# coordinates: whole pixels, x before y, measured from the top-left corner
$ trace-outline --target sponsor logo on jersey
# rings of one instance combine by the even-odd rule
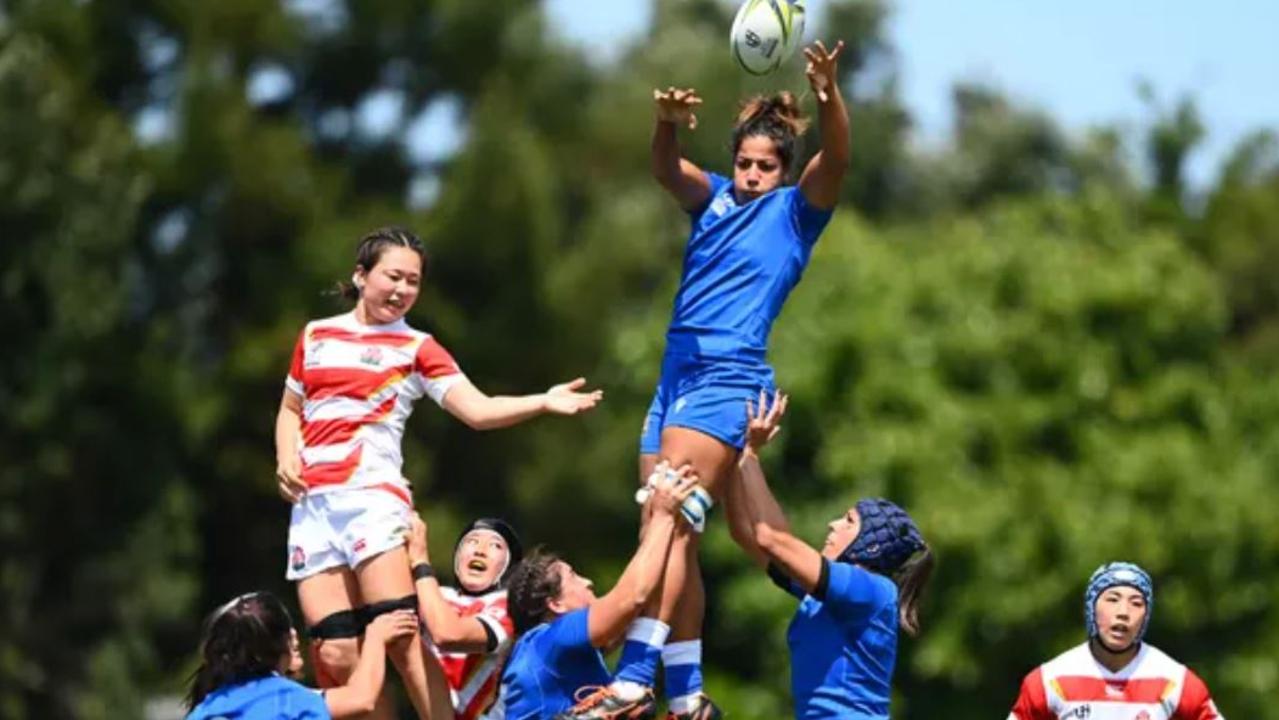
[[[1061,716],[1062,720],[1070,720],[1074,719],[1083,720],[1091,716],[1091,707],[1088,703],[1075,708]]]
[[[361,538],[355,542],[352,548],[352,552],[357,554],[361,552],[366,548],[367,544],[365,539]]]
[[[296,572],[303,570],[306,565],[306,556],[304,551],[300,546],[296,546],[291,550],[290,561],[291,568]]]

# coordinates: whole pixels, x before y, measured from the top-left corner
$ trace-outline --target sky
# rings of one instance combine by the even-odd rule
[[[1136,93],[1140,80],[1150,81],[1161,104],[1171,106],[1188,92],[1196,99],[1209,134],[1201,150],[1190,158],[1189,173],[1193,184],[1211,183],[1222,157],[1248,132],[1265,127],[1279,132],[1279,0],[1225,0],[1219,3],[1183,0],[899,0],[893,2],[888,34],[898,53],[903,98],[917,123],[919,142],[928,146],[943,139],[950,128],[950,89],[956,80],[978,80],[997,87],[1020,102],[1042,108],[1073,132],[1092,125],[1116,123],[1135,132],[1150,115]],[[567,39],[608,54],[648,25],[650,0],[544,0],[551,23]],[[826,0],[807,0],[809,19],[820,19]],[[818,30],[810,21],[809,36]]]

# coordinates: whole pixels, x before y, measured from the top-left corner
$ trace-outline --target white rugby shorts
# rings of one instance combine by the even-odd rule
[[[293,506],[288,536],[287,581],[297,581],[333,567],[348,567],[353,569],[364,561],[404,544],[403,534],[410,526],[412,503],[408,489],[398,484],[386,483],[375,486],[332,490],[307,494]]]

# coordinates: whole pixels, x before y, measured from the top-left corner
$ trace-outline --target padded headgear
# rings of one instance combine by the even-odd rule
[[[510,573],[523,557],[523,549],[519,536],[510,524],[500,518],[486,517],[476,519],[464,527],[455,546],[454,561],[455,576],[460,576],[457,564],[459,551],[463,541],[468,534],[477,530],[486,530],[497,533],[506,543],[508,554],[506,563],[491,586],[477,591],[468,590],[459,584],[458,589],[462,593],[474,595],[482,595],[505,586]]]
[[[1139,591],[1143,597],[1146,607],[1146,613],[1141,626],[1135,637],[1135,644],[1142,641],[1153,611],[1153,583],[1149,574],[1138,565],[1128,562],[1111,562],[1098,567],[1090,578],[1085,595],[1085,622],[1088,639],[1100,636],[1096,620],[1096,603],[1101,594],[1112,587],[1121,586],[1131,587]]]
[[[895,571],[915,553],[925,548],[926,544],[917,526],[904,510],[890,501],[880,498],[868,498],[857,501],[855,507],[860,517],[860,529],[857,536],[838,556],[839,561],[853,563],[884,574],[890,574]]]

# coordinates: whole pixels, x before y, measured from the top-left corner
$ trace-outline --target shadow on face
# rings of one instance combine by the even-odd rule
[[[735,192],[739,201],[749,202],[779,187],[782,183],[785,171],[774,140],[764,135],[751,135],[742,139],[735,154],[733,179]]]

